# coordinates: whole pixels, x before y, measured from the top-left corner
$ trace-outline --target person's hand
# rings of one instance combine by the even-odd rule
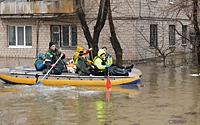
[[[94,63],[92,62],[89,64],[94,65]]]
[[[92,48],[89,48],[89,51],[92,51]]]
[[[65,55],[65,52],[62,52],[62,55]]]
[[[107,55],[109,59],[110,57],[111,59],[112,55],[108,53]]]
[[[110,65],[106,65],[105,69],[106,68],[110,68]]]
[[[56,64],[51,64],[51,67],[54,67],[55,65]]]

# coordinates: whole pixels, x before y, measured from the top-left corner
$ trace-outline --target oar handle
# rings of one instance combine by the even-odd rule
[[[41,83],[44,78],[48,75],[55,65],[56,65],[63,55],[61,52],[61,55],[55,63],[53,64],[56,64],[49,69],[49,70],[44,76],[37,84],[36,82],[37,85]]]

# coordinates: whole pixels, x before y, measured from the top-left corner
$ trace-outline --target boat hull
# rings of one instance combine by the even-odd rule
[[[53,76],[55,77],[46,77],[41,83],[41,84],[46,85],[64,85],[81,86],[83,85],[90,86],[90,85],[95,86],[95,85],[98,86],[105,85],[106,83],[106,77],[90,78],[92,77],[74,77],[76,78],[67,77],[65,78],[57,76],[58,77]],[[36,79],[36,78],[25,75],[24,76],[14,75],[0,74],[0,79],[6,83],[9,84],[25,84],[32,85],[37,84],[35,83],[41,79],[41,78]],[[114,85],[124,85],[137,84],[140,80],[139,78],[135,77],[121,77],[119,78],[115,77],[111,77],[111,84]]]
[[[78,76],[77,74],[71,73],[62,73],[62,75],[56,75],[50,74],[45,77],[41,82],[41,84],[46,85],[53,85],[60,86],[64,85],[81,86],[99,86],[106,85],[106,82],[107,76],[91,76],[93,77],[87,76]],[[26,69],[22,68],[14,68],[16,69],[10,68],[2,68],[4,69],[0,69],[0,79],[6,83],[9,84],[21,84],[34,85],[43,78],[45,74],[44,74],[40,71],[35,71],[35,69],[27,68]],[[140,80],[140,75],[137,74],[140,73],[139,70],[132,73],[128,75],[130,76],[110,76],[111,85],[113,86],[118,85],[128,85],[137,84]]]

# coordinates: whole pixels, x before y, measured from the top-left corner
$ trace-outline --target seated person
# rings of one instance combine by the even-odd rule
[[[44,54],[43,53],[39,53],[36,60],[34,61],[34,65],[37,71],[42,71],[43,70],[45,66],[44,61]]]
[[[72,58],[73,60],[73,62],[76,66],[77,62],[76,63],[77,60],[76,59],[78,58],[80,53],[84,53],[84,48],[80,46],[77,46],[76,52],[75,53]],[[91,50],[92,52],[92,48],[91,48],[87,50],[86,50],[85,54],[87,55]],[[91,60],[87,59],[88,63],[92,65],[93,65],[93,62]]]
[[[45,74],[49,71],[52,66],[54,68],[51,71],[52,75],[53,74],[59,75],[63,73],[61,72],[67,72],[66,66],[64,62],[63,61],[64,57],[65,59],[65,55],[66,54],[62,53],[62,57],[61,58],[56,65],[55,62],[59,59],[61,55],[61,51],[57,49],[56,48],[55,43],[53,42],[49,42],[49,48],[45,55],[45,69],[43,71],[44,75]]]
[[[107,76],[108,70],[109,67],[109,75],[118,76],[127,76],[129,75],[127,70],[122,70],[124,69],[119,68],[116,66],[110,66],[109,61],[108,62],[105,58],[106,55],[104,54],[106,54],[104,50],[103,49],[99,49],[98,54],[94,59],[94,64],[98,72],[103,72],[105,76],[106,74]]]
[[[132,63],[130,66],[121,66],[113,64],[113,62],[112,55],[108,53],[107,52],[107,47],[106,48],[105,46],[101,48],[105,51],[105,54],[106,52],[105,59],[110,62],[108,63],[112,66],[117,66],[117,67],[128,71],[131,72],[131,71],[134,66]]]
[[[103,49],[99,49],[97,57],[96,55],[94,59],[94,64],[98,71],[101,72],[105,71],[105,70],[111,66],[108,64],[107,65],[107,61],[105,59],[105,51]]]
[[[76,64],[77,69],[77,73],[81,76],[90,76],[94,75],[99,76],[104,76],[104,73],[102,72],[96,72],[98,71],[94,70],[94,67],[88,63],[86,56],[86,53],[81,52],[80,54],[79,52],[79,57],[77,59],[77,66]]]

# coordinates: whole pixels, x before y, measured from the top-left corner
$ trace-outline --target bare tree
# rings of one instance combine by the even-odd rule
[[[100,33],[103,28],[104,27],[107,16],[108,15],[109,22],[110,26],[111,38],[110,36],[111,43],[116,54],[116,59],[117,64],[121,65],[122,63],[122,50],[119,42],[116,36],[113,20],[112,22],[112,16],[110,6],[110,0],[100,0],[100,4],[98,14],[96,21],[96,26],[95,24],[94,29],[93,38],[92,36],[89,29],[85,16],[85,14],[83,6],[84,4],[82,0],[77,0],[76,3],[77,9],[77,13],[82,26],[83,31],[86,39],[88,43],[88,46],[93,48],[93,55],[91,55],[93,59],[93,56],[96,56],[99,48],[98,47]]]
[[[77,13],[82,26],[83,31],[86,39],[88,43],[88,46],[93,48],[93,52],[92,50],[93,55],[90,56],[94,56],[97,55],[98,49],[99,36],[102,29],[103,29],[106,19],[108,11],[108,0],[101,0],[100,3],[98,15],[96,22],[96,26],[95,24],[94,29],[93,38],[92,36],[89,29],[85,16],[86,15],[84,11],[84,5],[83,0],[76,0],[76,8],[77,6],[76,11]]]
[[[110,29],[111,37],[110,36],[111,43],[115,52],[116,56],[116,64],[118,65],[122,65],[122,49],[116,35],[115,30],[115,29],[112,17],[112,13],[110,4],[110,0],[108,0],[108,17]]]
[[[198,65],[200,65],[200,27],[199,29],[200,24],[199,24],[200,22],[198,21],[200,17],[200,16],[198,16],[200,11],[199,7],[199,2],[200,0],[178,0],[175,5],[169,8],[168,9],[169,12],[176,13],[176,16],[179,16],[181,11],[182,12],[184,12],[180,14],[184,14],[187,17],[190,22],[190,26],[191,24],[194,30],[195,38],[195,43],[190,43],[194,45],[195,51],[197,54],[198,61]],[[180,35],[181,35],[181,33],[177,33]],[[180,19],[179,21],[181,22]]]

